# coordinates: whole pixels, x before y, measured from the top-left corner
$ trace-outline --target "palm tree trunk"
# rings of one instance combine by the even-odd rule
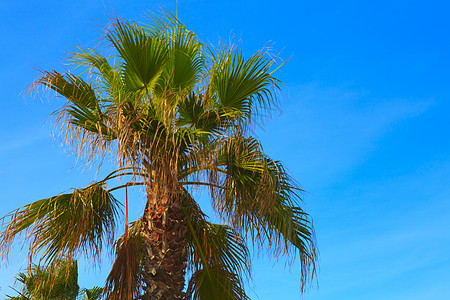
[[[184,298],[184,290],[187,255],[185,234],[186,232],[186,227],[183,214],[177,196],[172,193],[166,192],[162,193],[158,191],[147,189],[147,207],[144,214],[143,223],[143,231],[145,240],[144,259],[144,281],[146,285],[143,300],[149,300],[164,299],[171,300]]]

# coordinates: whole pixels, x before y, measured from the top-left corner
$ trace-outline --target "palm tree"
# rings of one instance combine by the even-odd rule
[[[50,299],[75,300],[79,292],[78,279],[78,271],[76,261],[72,262],[60,262],[58,270],[51,267],[44,267],[36,265],[31,265],[26,272],[19,273],[16,277],[16,282],[22,285],[21,291],[17,291],[20,296],[7,296],[8,299],[15,300],[28,299],[33,300]]]
[[[26,205],[6,216],[9,220],[3,230],[0,243],[3,256],[7,254],[15,237],[24,232],[30,234],[30,258],[41,252],[43,261],[53,263],[64,257],[73,258],[82,254],[89,260],[99,259],[102,249],[115,245],[115,259],[105,287],[107,299],[248,299],[243,288],[243,279],[251,277],[249,253],[245,240],[250,239],[254,248],[268,248],[274,256],[287,255],[289,260],[296,257],[301,261],[301,290],[315,273],[316,251],[313,228],[309,217],[300,207],[302,191],[280,163],[265,154],[259,142],[251,135],[253,126],[261,122],[278,104],[279,81],[273,77],[274,60],[263,50],[245,59],[241,48],[222,44],[217,48],[205,45],[174,16],[166,14],[162,17],[153,16],[151,25],[140,25],[117,19],[105,32],[106,51],[87,49],[71,54],[70,60],[80,71],[78,76],[70,72],[45,71],[29,90],[44,86],[68,101],[58,112],[56,122],[69,146],[88,163],[101,160],[109,154],[117,163],[118,168],[106,177],[83,188]],[[115,241],[114,235],[120,202],[111,194],[115,190],[141,184],[147,193],[142,217],[127,225],[125,233]],[[209,188],[212,205],[224,224],[211,223],[195,201],[197,188]],[[126,181],[111,187],[119,176]],[[188,273],[189,279],[185,290],[185,278]]]
[[[16,282],[21,285],[21,290],[14,290],[20,295],[16,296],[11,296],[7,295],[8,299],[13,300],[74,300],[78,299],[89,300],[100,300],[103,292],[103,288],[95,287],[91,289],[84,289],[80,290],[78,283],[78,268],[77,261],[64,260],[55,265],[59,268],[54,268],[55,264],[46,267],[33,264],[29,267],[27,271],[19,273],[16,277]]]

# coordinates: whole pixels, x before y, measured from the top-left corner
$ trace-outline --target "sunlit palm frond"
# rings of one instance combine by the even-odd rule
[[[245,241],[235,233],[232,230],[229,226],[207,222],[200,225],[198,223],[194,225],[189,219],[188,224],[189,238],[192,253],[190,260],[194,262],[198,260],[200,265],[207,267],[220,266],[229,270],[233,273],[240,275],[250,275],[250,260],[249,253]]]
[[[233,222],[237,227],[240,221],[240,217],[246,218],[249,212],[262,215],[268,210],[274,202],[274,198],[275,178],[270,174],[264,154],[258,141],[253,138],[246,138],[241,135],[235,135],[220,144],[217,153],[217,170],[218,174],[212,178],[217,180],[214,185],[223,187],[220,189],[213,189],[213,195],[215,199],[215,205],[222,215],[230,217],[229,221]],[[241,225],[243,229],[247,227],[244,221]]]
[[[100,254],[104,246],[112,245],[114,241],[115,222],[118,214],[118,202],[105,188],[102,184],[95,183],[83,189],[75,189],[72,193],[64,194],[37,201],[12,212],[3,218],[4,227],[1,233],[0,248],[3,257],[6,258],[13,241],[16,237],[25,232],[30,245],[29,254],[31,260],[39,252],[41,252],[43,261],[50,262],[67,258],[71,259],[78,254],[83,254],[92,262],[100,258]]]
[[[42,76],[32,84],[30,91],[35,90],[40,84],[57,92],[58,95],[68,99],[67,103],[55,112],[56,116],[55,125],[58,125],[60,131],[58,133],[67,143],[69,147],[76,153],[80,155],[86,155],[87,162],[91,162],[96,158],[105,156],[106,150],[110,150],[113,141],[117,136],[108,114],[105,112],[103,100],[99,98],[99,94],[95,91],[95,87],[81,78],[68,72],[61,74],[56,71],[44,72]]]
[[[227,122],[227,119],[221,119],[220,116],[219,109],[214,107],[210,107],[204,102],[203,95],[199,94],[191,93],[184,98],[184,100],[179,103],[178,111],[179,115],[177,121],[179,126],[187,126],[190,128],[195,129],[214,134],[220,133],[224,126]]]
[[[104,80],[111,86],[118,84],[117,79],[114,68],[110,64],[108,60],[109,58],[103,56],[95,50],[91,49],[85,50],[78,48],[79,52],[72,53],[70,57],[70,61],[76,66],[87,70],[98,76],[98,79]]]
[[[62,96],[78,107],[89,110],[93,114],[99,117],[101,113],[98,99],[97,98],[96,92],[89,83],[85,82],[82,78],[76,76],[68,72],[63,74],[59,73],[56,70],[51,72],[44,72],[41,78],[34,83],[36,85],[42,84],[55,91],[61,96]]]
[[[292,259],[298,257],[300,260],[301,270],[301,290],[304,291],[310,281],[314,278],[316,271],[316,262],[317,258],[316,245],[314,230],[310,217],[299,207],[291,207],[280,201],[271,212],[267,213],[264,218],[263,223],[266,229],[264,233],[265,235],[265,240],[275,255],[281,254],[292,255]]]

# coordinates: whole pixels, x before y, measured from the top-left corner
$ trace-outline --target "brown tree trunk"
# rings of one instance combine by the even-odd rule
[[[180,299],[184,299],[184,290],[187,255],[185,234],[186,232],[186,227],[183,214],[180,209],[180,202],[177,195],[167,192],[160,192],[148,189],[147,194],[147,206],[143,220],[143,231],[145,240],[144,259],[144,274],[145,290],[142,300],[151,300],[162,299],[166,300]]]

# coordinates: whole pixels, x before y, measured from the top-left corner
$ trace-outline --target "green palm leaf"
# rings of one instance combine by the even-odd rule
[[[244,240],[238,235],[228,226],[220,224],[216,224],[208,222],[198,206],[190,196],[186,192],[185,197],[185,210],[187,227],[188,231],[186,237],[189,242],[189,254],[191,265],[191,269],[195,271],[203,268],[219,266],[228,270],[233,273],[241,275],[250,275],[250,259],[248,249]]]
[[[106,102],[121,103],[125,98],[126,100],[128,94],[121,75],[120,71],[123,62],[119,62],[112,66],[108,60],[116,58],[114,57],[104,57],[99,53],[92,49],[84,50],[79,48],[79,52],[71,54],[70,60],[78,67],[82,68],[96,76],[94,79],[96,90],[103,96],[105,96],[103,101]]]
[[[93,184],[83,189],[75,189],[72,193],[64,194],[49,198],[40,200],[25,206],[5,216],[4,221],[11,218],[1,235],[0,246],[4,254],[8,252],[13,241],[19,234],[24,233],[31,237],[29,254],[31,259],[36,253],[42,251],[42,259],[48,262],[62,259],[66,257],[72,258],[78,254],[83,254],[90,259],[98,259],[104,244],[111,245],[114,241],[114,232],[118,209],[118,202],[105,188],[102,184]]]
[[[302,190],[298,188],[295,182],[286,172],[281,163],[270,159],[263,152],[258,142],[251,138],[235,137],[223,146],[218,157],[219,163],[225,168],[218,168],[219,173],[223,174],[212,187],[214,198],[215,207],[219,214],[230,222],[234,228],[240,232],[249,233],[252,240],[259,247],[269,246],[276,256],[282,254],[286,255],[293,254],[293,258],[298,254],[302,265],[301,275],[302,289],[315,272],[315,261],[317,257],[313,227],[308,215],[299,207],[298,203]]]
[[[162,40],[166,40],[169,51],[168,56],[168,61],[165,66],[162,74],[159,88],[160,92],[169,91],[176,92],[182,95],[190,92],[201,76],[201,73],[204,67],[205,60],[203,55],[201,43],[195,34],[185,28],[184,24],[168,13],[167,18],[160,18],[156,17],[152,18],[156,25],[149,28],[151,35],[160,36]]]
[[[108,33],[108,37],[111,42],[125,62],[123,69],[124,82],[128,87],[130,91],[135,91],[145,89],[149,91],[152,90],[154,85],[159,77],[168,58],[168,52],[165,46],[165,42],[157,37],[151,37],[147,35],[143,29],[134,24],[117,22],[113,30]]]
[[[32,85],[44,84],[55,91],[61,96],[65,97],[70,102],[62,111],[61,119],[65,113],[69,116],[69,123],[75,125],[91,132],[95,133],[108,140],[114,139],[115,135],[111,129],[105,124],[106,117],[103,113],[100,106],[101,101],[98,98],[92,86],[80,78],[69,73],[61,74],[55,71],[50,72],[44,72],[42,77]]]
[[[103,288],[99,287],[93,287],[95,288],[87,289],[83,289],[82,294],[84,295],[84,299],[87,300],[99,300],[102,298]]]
[[[270,108],[274,104],[275,98],[274,92],[278,89],[277,82],[271,75],[270,70],[273,64],[273,60],[267,59],[263,52],[258,52],[246,60],[241,50],[233,49],[219,49],[219,54],[212,54],[214,63],[211,75],[211,92],[217,93],[217,99],[219,107],[223,109],[222,115],[231,119],[244,120],[250,121],[253,113],[260,113]]]
[[[238,275],[232,273],[226,268],[222,268],[219,266],[214,266],[216,267],[203,269],[199,270],[193,274],[189,282],[187,293],[188,297],[192,297],[191,300],[246,300],[250,299],[245,293]]]

